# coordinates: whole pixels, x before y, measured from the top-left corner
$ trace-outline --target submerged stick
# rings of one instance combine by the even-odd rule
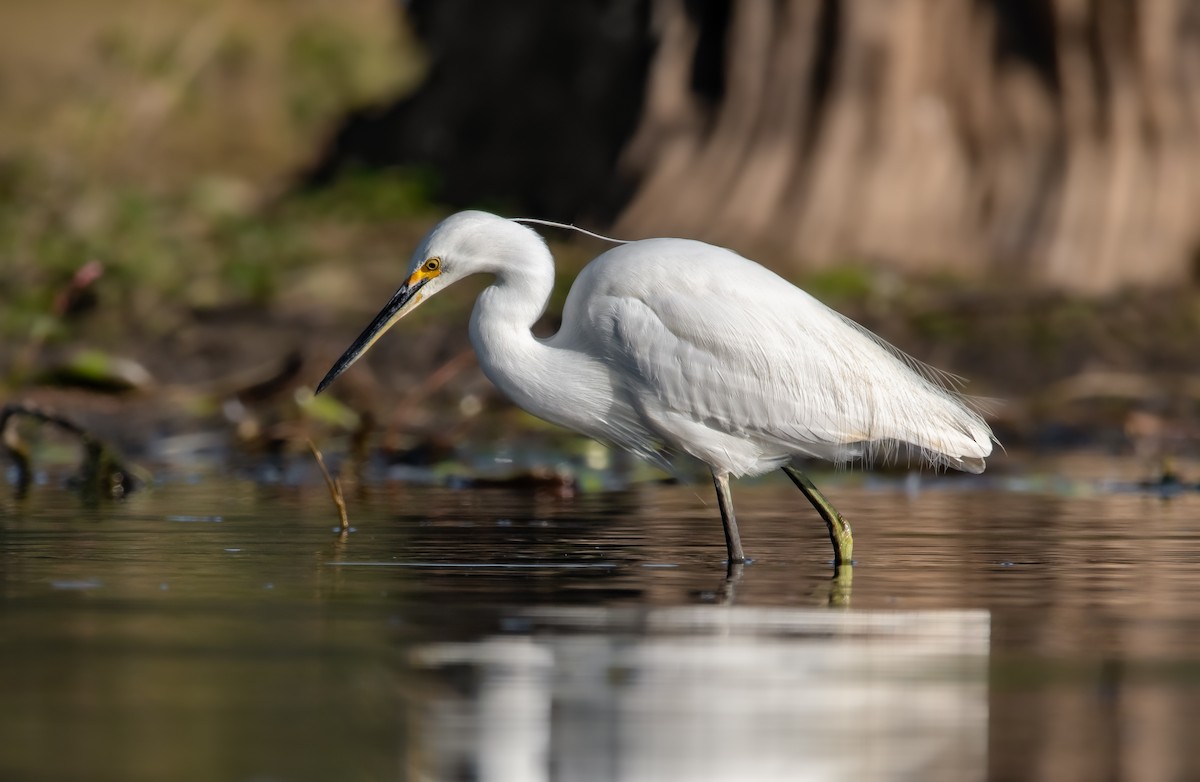
[[[314,456],[321,473],[325,481],[331,496],[338,510],[342,532],[346,532],[350,526],[343,492],[339,479],[332,476],[327,467],[321,453],[317,448],[311,438],[306,438],[306,442]]]

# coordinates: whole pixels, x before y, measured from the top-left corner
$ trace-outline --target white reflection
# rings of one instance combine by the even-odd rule
[[[672,609],[630,610],[598,608],[534,610],[521,613],[522,634],[496,636],[476,643],[431,645],[416,653],[416,665],[434,672],[441,687],[414,703],[412,753],[422,778],[520,782],[542,780],[684,780],[982,780],[987,766],[987,667],[990,621],[985,611],[878,612],[710,607]]]

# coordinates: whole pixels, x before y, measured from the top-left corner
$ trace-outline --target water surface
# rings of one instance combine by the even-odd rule
[[[89,504],[46,486],[0,504],[0,779],[186,780],[453,779],[514,780],[895,779],[1200,779],[1200,595],[1194,568],[1200,559],[1200,494],[1163,498],[1125,491],[1013,491],[1011,486],[960,480],[834,480],[827,492],[854,525],[857,557],[851,580],[834,581],[824,526],[786,481],[738,487],[734,495],[750,564],[730,578],[717,511],[707,486],[642,486],[630,491],[564,497],[532,490],[456,490],[381,483],[350,496],[353,534],[334,535],[332,504],[321,486],[290,488],[216,479],[164,484],[116,503]]]

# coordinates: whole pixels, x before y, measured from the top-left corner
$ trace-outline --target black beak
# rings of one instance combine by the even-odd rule
[[[335,363],[317,387],[316,394],[320,394],[339,376],[364,354],[384,332],[408,312],[407,306],[422,287],[427,283],[429,279],[422,279],[413,286],[406,283],[399,288],[370,324]]]

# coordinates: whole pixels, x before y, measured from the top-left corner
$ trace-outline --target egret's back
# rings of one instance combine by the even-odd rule
[[[730,251],[685,239],[654,239],[623,245],[602,255],[582,272],[565,304],[563,332],[554,341],[575,344],[606,361],[623,403],[668,445],[736,475],[763,473],[801,454],[836,460],[874,454],[904,442],[921,450],[931,462],[979,473],[992,449],[992,433],[982,418],[942,384],[939,376],[765,268]]]

